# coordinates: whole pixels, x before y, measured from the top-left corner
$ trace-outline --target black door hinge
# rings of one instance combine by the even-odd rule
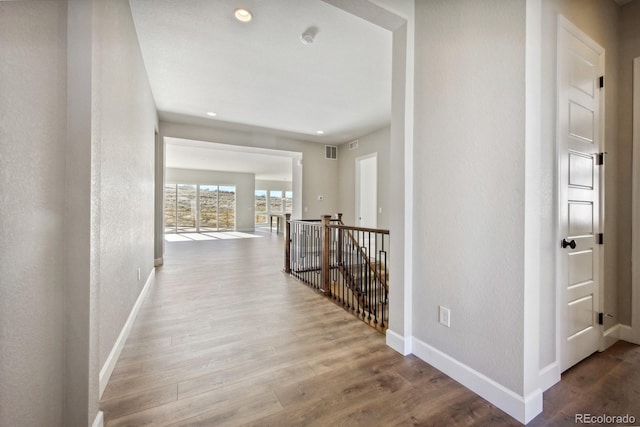
[[[597,153],[595,156],[595,164],[598,165],[604,165],[604,154],[606,153]]]
[[[599,79],[599,88],[603,88],[604,86],[604,76],[600,76]]]
[[[604,237],[603,233],[599,233],[597,236],[597,242],[599,245],[603,245],[604,243]]]

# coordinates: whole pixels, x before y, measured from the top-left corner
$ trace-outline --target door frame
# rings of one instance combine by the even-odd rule
[[[376,163],[376,178],[375,182],[376,194],[376,200],[375,213],[376,225],[372,228],[377,228],[378,222],[378,171],[377,152],[376,152],[361,156],[355,158],[355,218],[355,222],[357,226],[361,226],[360,221],[359,223],[361,205],[360,207],[361,185],[361,180],[360,176],[361,166],[361,162],[375,157]]]
[[[555,187],[556,191],[556,230],[555,234],[556,284],[556,360],[562,373],[562,349],[564,345],[563,333],[566,322],[566,309],[563,305],[564,298],[563,294],[566,283],[567,266],[562,267],[565,257],[565,251],[559,244],[565,236],[562,234],[561,217],[562,202],[561,197],[561,156],[559,110],[560,106],[559,85],[559,79],[561,68],[559,59],[562,45],[560,35],[561,31],[567,32],[598,53],[600,70],[606,81],[605,57],[605,50],[578,27],[563,16],[558,15],[557,38],[556,90],[558,94],[556,106],[556,179]],[[606,165],[606,160],[600,168],[599,179],[599,223],[594,228],[600,233],[605,233],[605,199],[606,183],[605,179]],[[602,311],[604,304],[605,276],[604,265],[605,245],[600,245],[597,261],[599,265],[598,280],[599,295],[598,300],[598,310]],[[598,135],[600,139],[600,152],[606,152],[605,128],[605,110],[606,86],[600,89],[599,108],[600,113]],[[606,340],[604,328],[599,327],[599,344],[598,351],[603,351],[606,347]]]
[[[633,262],[640,257],[640,57],[633,59],[633,112],[632,127],[633,139],[632,146],[633,153],[632,174],[632,291],[631,324],[630,333],[626,334],[624,326],[621,333],[625,335],[623,338],[636,344],[640,344],[640,262]]]

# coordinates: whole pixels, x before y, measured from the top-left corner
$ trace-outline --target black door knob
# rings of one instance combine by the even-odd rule
[[[568,247],[568,245],[571,249],[575,249],[576,248],[576,244],[575,240],[571,240],[570,242],[565,239],[563,239],[561,244],[563,249]]]

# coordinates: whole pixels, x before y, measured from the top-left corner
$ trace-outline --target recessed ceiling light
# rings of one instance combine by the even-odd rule
[[[319,135],[325,134],[324,133],[324,131],[320,130],[319,130],[315,132]]]
[[[206,114],[211,117],[213,117],[217,116],[217,113],[213,112],[207,112]]]
[[[250,11],[246,9],[242,8],[241,8],[234,10],[234,15],[236,19],[242,22],[248,22],[252,20],[252,15]]]
[[[305,44],[313,44],[314,40],[314,36],[311,34],[306,32],[302,34],[301,34],[300,38],[302,43]]]

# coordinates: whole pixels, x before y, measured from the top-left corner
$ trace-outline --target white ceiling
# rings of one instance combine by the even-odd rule
[[[205,118],[208,111],[216,112],[217,116],[211,120],[220,124],[241,124],[294,133],[311,141],[337,143],[349,141],[383,127],[390,122],[391,86],[391,32],[318,0],[129,0],[153,94],[161,116],[189,116]],[[250,23],[239,23],[232,15],[237,7],[249,8],[254,15]],[[315,27],[317,32],[314,43],[309,45],[301,44],[300,35],[310,27]],[[317,130],[325,131],[325,135],[316,135]]]
[[[174,138],[165,138],[166,146],[165,152],[166,156],[166,167],[173,168],[235,172],[254,173],[258,180],[292,181],[292,162],[301,157],[299,153],[235,146]]]

